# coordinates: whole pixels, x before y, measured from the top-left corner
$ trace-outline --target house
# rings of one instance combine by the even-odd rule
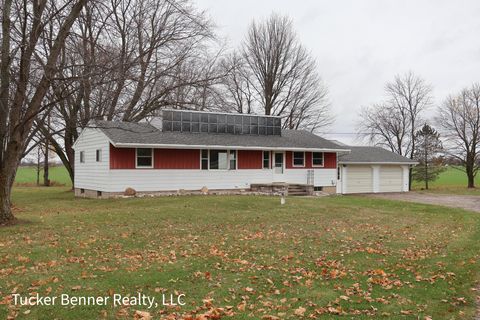
[[[357,173],[365,165],[339,162],[342,156],[349,154],[352,148],[343,146],[306,131],[281,129],[280,117],[179,110],[163,110],[161,116],[147,123],[92,121],[81,133],[74,145],[75,155],[75,179],[74,186],[76,196],[93,197],[109,197],[123,194],[128,187],[138,192],[147,194],[187,192],[227,192],[247,190],[276,191],[303,194],[309,194],[320,190],[331,193],[371,192],[380,191],[374,179],[379,173],[372,168],[372,182],[367,182],[368,174],[361,178]],[[393,189],[404,191],[404,180],[398,181],[391,179],[392,183],[401,183]],[[388,163],[388,165],[403,169],[408,163]],[[359,166],[359,170],[350,170],[351,165]],[[366,187],[351,187],[357,183]]]

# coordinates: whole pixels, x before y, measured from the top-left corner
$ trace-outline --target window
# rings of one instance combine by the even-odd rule
[[[101,191],[97,191],[97,197],[102,197],[102,192]]]
[[[314,186],[314,191],[323,191],[323,187],[321,186]]]
[[[209,164],[208,155],[208,150],[201,150],[201,169],[204,170],[208,170],[208,162]]]
[[[296,167],[304,167],[305,161],[304,156],[305,156],[304,152],[293,152],[293,166]]]
[[[236,151],[234,150],[230,150],[229,163],[229,169],[231,170],[235,170],[237,166],[236,163],[237,163],[236,158]]]
[[[340,174],[341,170],[339,166],[337,169],[337,180],[340,180],[341,176],[341,172]]]
[[[226,150],[210,150],[210,159],[209,165],[210,165],[209,169],[214,169],[227,170],[229,165],[228,160],[228,154]]]
[[[101,149],[97,149],[96,152],[96,162],[101,162]]]
[[[84,151],[81,151],[80,154],[80,163],[84,163],[85,162],[85,158]]]
[[[85,189],[81,188],[80,191],[81,194],[84,194],[85,193]]]
[[[201,170],[236,170],[237,166],[237,150],[201,150]]]
[[[323,167],[324,165],[324,154],[321,152],[312,152],[312,165],[316,167]]]
[[[270,167],[270,151],[263,151],[263,168],[265,169],[269,169]]]
[[[136,151],[136,167],[139,168],[152,168],[153,166],[153,154],[152,149],[148,148],[137,148]]]

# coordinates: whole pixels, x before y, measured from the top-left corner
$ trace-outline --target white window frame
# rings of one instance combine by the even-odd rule
[[[292,167],[297,167],[302,168],[300,167],[305,167],[306,160],[305,157],[305,152],[296,151],[292,151]],[[303,153],[303,164],[301,165],[295,165],[295,153]]]
[[[96,161],[97,162],[102,162],[102,149],[96,149],[95,153]]]
[[[324,167],[325,163],[325,153],[323,152],[311,152],[311,157],[312,157],[311,159],[312,167],[315,167],[320,168]],[[313,159],[314,159],[313,154],[315,153],[321,153],[322,155],[322,165],[315,165]]]
[[[151,166],[138,166],[138,156],[137,152],[139,148],[135,148],[135,168],[138,169],[152,169],[154,166],[154,149],[152,148],[140,148],[143,149],[150,149],[151,151],[151,156],[152,160],[151,162]]]
[[[270,151],[263,151],[262,154],[262,169],[265,170],[271,170],[272,168],[272,152]],[[265,153],[268,153],[268,161],[269,163],[267,168],[264,167],[265,156],[264,158]]]
[[[238,150],[236,149],[200,149],[200,155],[199,153],[200,160],[200,164],[199,169],[203,171],[223,171],[238,170]],[[223,150],[227,151],[227,158],[228,168],[226,169],[210,169],[210,151],[212,151],[213,150]],[[208,158],[208,164],[207,169],[202,169],[202,152],[203,150],[207,150]],[[230,168],[230,154],[231,150],[235,152],[235,165],[236,165],[234,169]]]
[[[200,164],[199,169],[203,171],[208,171],[210,166],[210,163],[209,150],[207,149],[200,149],[200,155],[199,153],[200,159]],[[202,152],[205,150],[207,151],[207,168],[205,169],[202,168],[202,161],[204,158],[202,156]]]
[[[228,168],[227,170],[238,170],[238,151],[234,149],[229,149],[228,152]],[[233,169],[230,167],[231,161],[231,152],[233,151],[235,155],[235,168]]]
[[[79,155],[79,159],[80,163],[85,163],[85,153],[84,151],[80,151]]]

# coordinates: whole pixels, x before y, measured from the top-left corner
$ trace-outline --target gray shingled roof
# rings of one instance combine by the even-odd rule
[[[98,121],[90,123],[89,127],[96,127],[102,130],[114,145],[139,145],[143,144],[154,145],[223,146],[252,147],[296,149],[294,148],[344,150],[348,151],[349,147],[340,146],[328,140],[306,131],[296,130],[282,130],[282,136],[241,135],[227,134],[192,133],[172,132],[163,132],[155,127],[147,123],[114,122],[108,121]]]
[[[406,163],[404,164],[412,163],[416,163],[415,161],[379,147],[363,146],[348,146],[351,152],[347,154],[343,154],[339,155],[339,162],[342,163]]]

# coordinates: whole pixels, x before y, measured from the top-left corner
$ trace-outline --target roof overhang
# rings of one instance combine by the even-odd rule
[[[322,148],[291,147],[285,147],[251,146],[217,145],[194,145],[172,144],[149,144],[127,143],[112,143],[113,147],[124,148],[148,148],[171,149],[171,148],[178,149],[224,149],[247,150],[257,150],[290,151],[300,151],[323,152],[350,152],[349,149]]]

